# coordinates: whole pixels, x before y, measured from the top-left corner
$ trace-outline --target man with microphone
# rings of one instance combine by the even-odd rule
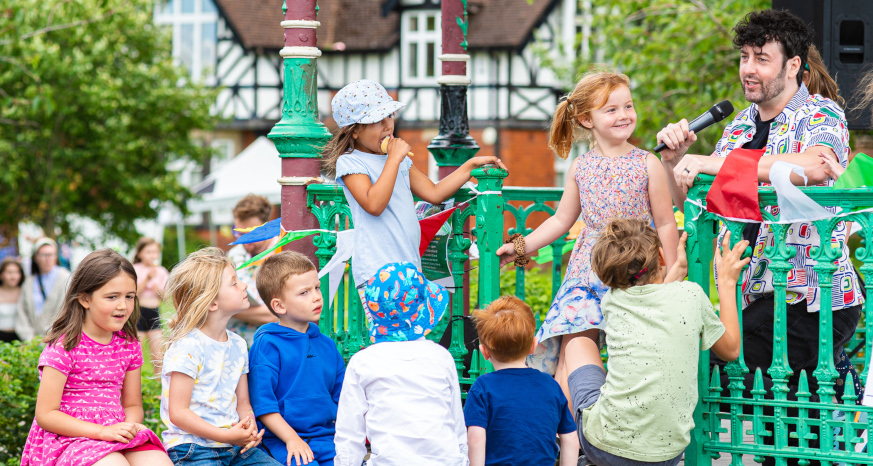
[[[661,153],[672,197],[679,208],[683,209],[687,191],[699,173],[717,175],[729,152],[738,148],[766,150],[758,165],[758,182],[768,183],[771,164],[780,160],[802,166],[810,184],[832,184],[819,157],[820,152],[836,155],[843,167],[848,163],[849,135],[843,110],[835,102],[818,95],[810,95],[802,80],[812,35],[810,28],[800,19],[785,11],[766,10],[750,13],[736,25],[733,43],[740,50],[739,76],[746,100],[752,104],[739,113],[725,129],[711,157],[685,153],[697,139],[685,120],[670,124],[658,133],[657,139],[667,147]],[[788,361],[794,373],[790,381],[792,395],[796,390],[800,371],[806,369],[813,397],[818,386],[811,374],[817,367],[820,299],[818,276],[812,267],[816,262],[809,257],[809,246],[819,246],[819,235],[811,223],[793,224],[785,242],[797,249],[787,287]],[[772,241],[772,235],[766,226],[750,223],[743,235],[753,246],[753,256],[743,283],[743,331],[745,360],[750,372],[745,385],[747,397],[755,370],[760,366],[766,378],[773,356],[773,277],[769,260],[764,253],[764,245]],[[842,243],[843,252],[833,279],[833,339],[835,360],[843,353],[842,347],[855,332],[864,298],[846,246],[847,227],[842,221],[833,233],[834,239]],[[803,184],[801,177],[792,175],[794,184]]]

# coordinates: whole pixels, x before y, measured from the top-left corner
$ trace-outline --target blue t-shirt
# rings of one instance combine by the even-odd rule
[[[351,211],[355,232],[355,243],[352,261],[352,273],[356,287],[364,285],[383,265],[396,262],[411,262],[420,269],[419,245],[421,236],[419,223],[415,211],[414,201],[410,186],[409,172],[412,165],[411,160],[407,157],[400,163],[391,198],[380,216],[372,216],[359,205],[343,182],[342,177],[353,174],[364,174],[369,176],[371,183],[375,184],[382,172],[387,160],[387,155],[372,154],[355,150],[350,153],[341,155],[337,161],[336,170],[336,181],[343,189]]]
[[[465,418],[467,427],[476,426],[486,429],[486,465],[542,465],[555,463],[559,451],[554,435],[575,432],[576,425],[568,408],[567,400],[557,382],[547,374],[531,368],[510,368],[500,370],[480,376],[469,390],[465,406]]]

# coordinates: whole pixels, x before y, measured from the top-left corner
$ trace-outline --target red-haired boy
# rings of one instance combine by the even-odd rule
[[[523,301],[513,296],[505,296],[494,301],[486,308],[474,312],[482,355],[493,364],[495,371],[479,377],[469,391],[465,406],[465,418],[468,431],[470,466],[553,464],[558,456],[558,448],[554,438],[557,432],[561,442],[561,466],[576,465],[580,445],[575,433],[576,427],[569,409],[567,400],[558,383],[549,375],[524,365],[527,355],[532,353],[535,347],[536,324],[531,308]]]

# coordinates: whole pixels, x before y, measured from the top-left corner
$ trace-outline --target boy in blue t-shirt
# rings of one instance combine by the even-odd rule
[[[267,428],[260,447],[283,464],[305,464],[319,466],[333,466],[335,454],[334,437],[338,403],[345,372],[345,364],[333,340],[321,333],[317,325],[323,306],[320,284],[315,266],[308,258],[296,252],[286,251],[269,257],[258,272],[256,282],[259,294],[270,311],[279,318],[279,322],[265,324],[258,329],[249,353],[249,390],[251,403],[260,428]]]
[[[531,308],[523,301],[513,296],[504,296],[494,301],[486,309],[474,311],[482,355],[493,364],[495,371],[478,377],[468,393],[465,408],[465,416],[468,432],[470,466],[493,465],[537,465],[554,464],[559,453],[554,437],[559,434],[561,446],[561,466],[576,466],[580,444],[575,434],[576,428],[566,398],[557,382],[547,374],[525,366],[526,357],[535,347],[536,324]]]

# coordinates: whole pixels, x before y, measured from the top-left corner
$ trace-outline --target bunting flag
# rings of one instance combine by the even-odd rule
[[[846,170],[839,178],[833,186],[834,189],[839,189],[865,187],[873,187],[873,157],[867,155],[863,153],[858,153],[847,166]]]
[[[248,228],[235,228],[234,231],[246,233],[229,245],[246,244],[267,240],[279,236],[281,229],[281,217],[265,223],[256,227]]]
[[[304,230],[288,232],[284,232],[279,241],[273,246],[268,248],[256,256],[242,264],[236,269],[239,270],[254,265],[259,265],[261,261],[278,249],[279,249],[287,244],[305,237],[320,233],[329,232],[328,230],[314,229],[312,230]]]
[[[806,221],[814,221],[832,217],[835,215],[813,200],[792,183],[790,177],[792,173],[799,175],[804,181],[804,186],[809,182],[802,166],[782,161],[777,161],[771,167],[769,177],[772,185],[777,195],[777,203],[779,210],[779,219],[775,223],[785,224]]]
[[[455,210],[466,205],[466,202],[425,218],[419,220],[421,235],[419,249],[420,256],[424,254],[429,244],[435,237],[440,229],[450,217]]]
[[[727,219],[746,223],[763,221],[759,208],[757,195],[758,189],[758,163],[765,150],[734,149],[727,156],[712,185],[706,198],[706,210]]]
[[[345,272],[346,266],[352,255],[354,250],[355,238],[355,230],[351,229],[338,232],[336,242],[336,252],[329,262],[319,271],[318,277],[321,278],[327,275],[329,278],[329,286],[328,290],[329,300],[329,308],[332,307],[333,301]]]

